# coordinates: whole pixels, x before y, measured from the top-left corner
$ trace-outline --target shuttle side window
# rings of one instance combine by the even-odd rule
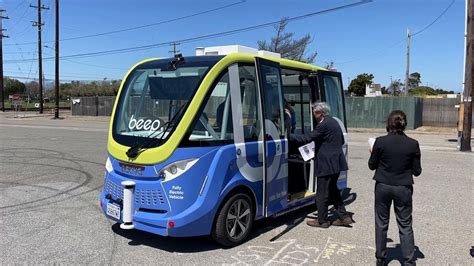
[[[326,98],[326,102],[330,105],[331,111],[331,116],[338,117],[341,121],[345,121],[345,115],[343,107],[343,103],[344,99],[342,93],[341,84],[339,78],[335,76],[324,75],[323,78]]]
[[[257,141],[259,132],[258,131],[259,126],[258,117],[258,94],[257,87],[256,70],[254,65],[239,65],[239,75],[240,83],[242,106],[242,122],[244,134],[245,141]]]
[[[307,79],[302,79],[301,84],[299,78],[301,74],[305,73],[294,70],[286,69],[282,68],[282,75],[283,89],[285,100],[289,103],[292,108],[294,112],[296,122],[291,132],[298,134],[303,134],[311,131],[311,121],[312,117],[310,107],[310,90],[309,85]]]
[[[281,89],[281,81],[280,68],[275,66],[269,66],[262,63],[260,71],[260,76],[262,79],[261,83],[264,96],[264,112],[265,120],[269,120],[273,123],[274,127],[280,136],[280,138],[284,138],[285,132],[284,117],[282,108],[283,106],[283,97]],[[266,130],[268,131],[270,127],[266,126]]]
[[[211,90],[212,92],[205,105],[202,113],[198,113],[199,117],[197,117],[191,126],[192,128],[189,138],[190,143],[194,142],[199,143],[204,146],[217,145],[233,141],[233,134],[232,115],[230,91],[229,78],[229,74],[225,72]]]

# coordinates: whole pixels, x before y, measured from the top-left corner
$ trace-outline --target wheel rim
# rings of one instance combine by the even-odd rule
[[[228,235],[233,239],[237,239],[241,237],[248,231],[250,223],[250,217],[251,211],[249,203],[245,200],[239,199],[232,204],[228,211],[226,221],[226,225]]]

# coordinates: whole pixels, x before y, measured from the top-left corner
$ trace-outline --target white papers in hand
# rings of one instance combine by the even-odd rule
[[[372,137],[368,139],[368,143],[369,143],[370,150],[372,150],[376,139]]]
[[[311,142],[307,144],[300,147],[299,146],[299,151],[302,156],[304,161],[307,161],[315,157],[315,143],[313,142]]]

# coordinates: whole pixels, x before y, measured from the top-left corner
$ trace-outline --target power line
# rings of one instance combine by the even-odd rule
[[[38,78],[33,78],[22,76],[15,76],[7,75],[9,76],[5,76],[5,78],[16,79],[29,80],[34,81],[38,81]],[[97,79],[80,79],[82,80],[74,79],[59,79],[62,81],[80,81],[84,82],[89,81],[103,81],[103,78],[99,78]],[[120,78],[111,78],[108,80],[120,80]],[[55,80],[52,78],[50,79],[45,79],[48,80]],[[47,74],[46,76],[48,76]]]
[[[103,77],[95,76],[76,75],[75,74],[67,73],[66,73],[64,74],[66,75],[62,75],[63,77],[74,78],[90,78],[99,79],[103,79]],[[11,74],[18,75],[16,74],[22,75],[26,75],[26,73],[21,71],[20,72],[4,70],[9,74],[5,74],[7,75]],[[54,77],[56,75],[52,74],[44,74],[44,76]]]
[[[362,60],[364,60],[369,56],[379,54],[396,46],[397,46],[408,39],[407,38],[403,38],[398,41],[393,43],[393,44],[379,50],[373,53],[368,54],[364,57],[353,59],[339,63],[340,64],[345,64],[355,62]],[[443,12],[435,19],[429,24],[422,29],[414,33],[409,35],[409,37],[412,37],[421,33],[426,30],[430,27],[444,15],[451,7],[454,4],[455,0],[453,0]]]
[[[30,67],[28,75],[28,79],[30,77],[33,67],[33,61],[31,61]],[[36,54],[38,50],[36,49],[38,49],[36,46],[34,54]],[[38,73],[33,74],[35,75]]]
[[[21,55],[26,53],[27,54],[34,54],[37,52],[32,53],[34,52],[26,52],[20,51],[22,52],[6,52],[2,53],[5,55],[6,54],[19,54]],[[17,48],[21,50],[19,47]]]
[[[426,30],[439,20],[451,7],[455,2],[455,0],[453,0],[443,12],[434,20],[428,25],[421,30],[414,33],[410,35],[412,37],[421,33]]]
[[[177,45],[180,45],[180,43],[174,43],[172,44],[173,48],[171,49],[174,49],[169,51],[169,53],[171,54],[171,58],[172,57],[176,55],[181,51],[177,50]]]
[[[141,29],[159,25],[177,21],[197,16],[213,12],[234,6],[246,2],[246,0],[240,0],[242,1],[232,3],[230,4],[215,8],[192,14],[179,17],[158,22],[150,24],[121,29],[107,32],[100,33],[81,36],[66,38],[59,40],[62,41],[69,41],[73,40],[89,38],[96,37],[113,34]],[[36,42],[30,42],[26,43],[22,43],[19,45],[25,45],[36,44]],[[44,43],[50,43],[55,41],[44,41]]]
[[[279,21],[281,20],[275,21],[261,24],[237,29],[222,32],[211,34],[198,36],[179,40],[175,40],[158,43],[146,45],[110,50],[70,55],[60,57],[61,60],[69,59],[74,58],[80,58],[100,56],[116,54],[144,50],[166,46],[172,45],[174,43],[180,43],[180,44],[193,42],[216,38],[235,34],[250,31],[267,27],[275,25],[281,22]],[[365,4],[372,2],[372,0],[360,0],[360,1],[353,3],[340,6],[320,11],[318,11],[298,16],[286,19],[289,22],[304,19],[310,17],[327,13],[360,5]],[[6,60],[5,63],[26,62],[21,60]],[[47,58],[43,58],[43,60],[53,60],[55,57],[49,57]],[[29,60],[38,60],[33,58],[34,59],[26,59]]]
[[[12,9],[13,10],[9,13],[12,14],[22,5],[22,4],[26,2],[26,0],[21,1],[20,3],[18,3],[16,7]]]
[[[86,63],[75,61],[68,59],[62,59],[69,62],[82,65],[94,67],[98,68],[107,69],[123,70],[127,71],[129,69],[124,68],[120,68],[105,66],[98,65]]]
[[[83,65],[99,68],[108,69],[125,70],[125,71],[129,69],[123,68],[119,68],[107,66],[103,66],[94,64],[85,63],[72,60],[68,59],[62,59],[64,60],[73,63]],[[54,49],[46,45],[42,47],[44,47],[50,49],[54,51]],[[49,53],[46,54],[50,55]]]
[[[405,38],[400,40],[396,42],[395,42],[388,46],[379,50],[369,54],[364,57],[360,57],[355,59],[353,59],[339,63],[340,64],[345,64],[355,62],[362,60],[366,60],[368,56],[371,56],[379,54],[387,50],[397,46],[399,45],[406,40]]]
[[[437,18],[424,28],[422,30],[418,31],[413,34],[410,34],[410,31],[407,27],[407,33],[406,38],[407,42],[406,57],[406,70],[405,77],[404,92],[405,96],[407,96],[410,89],[410,60],[410,48],[411,38],[418,34],[419,34],[431,27],[442,15],[446,13],[449,8],[454,4],[455,0],[453,0],[450,4]]]
[[[23,54],[23,52],[21,48],[22,47],[18,47],[19,51],[21,52],[20,55],[22,59],[24,59]],[[21,72],[22,71],[21,68],[20,64],[17,63],[18,68]]]
[[[10,28],[11,31],[19,25],[20,23],[25,17],[28,12],[28,11],[32,10],[28,7],[26,7],[25,11],[23,13],[19,18],[19,19],[16,20],[16,24],[13,24]],[[8,46],[13,44],[4,44],[7,46]],[[29,29],[29,26],[28,27]]]

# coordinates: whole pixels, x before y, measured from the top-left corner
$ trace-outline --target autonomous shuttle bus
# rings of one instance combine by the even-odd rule
[[[240,244],[247,238],[255,220],[283,214],[295,209],[314,203],[316,189],[313,162],[303,160],[297,148],[288,143],[288,134],[310,132],[315,124],[310,110],[311,102],[324,101],[331,106],[331,115],[339,121],[346,140],[343,148],[347,159],[347,141],[345,111],[341,74],[308,64],[280,58],[279,54],[238,46],[197,48],[195,57],[177,55],[173,58],[145,60],[134,66],[123,80],[112,114],[107,146],[108,152],[103,190],[100,196],[100,206],[107,217],[121,223],[121,228],[141,230],[164,236],[176,237],[210,235],[220,244],[230,246]],[[285,129],[285,104],[291,105],[296,122],[290,130]],[[347,186],[347,171],[339,177],[338,185],[341,190]]]

